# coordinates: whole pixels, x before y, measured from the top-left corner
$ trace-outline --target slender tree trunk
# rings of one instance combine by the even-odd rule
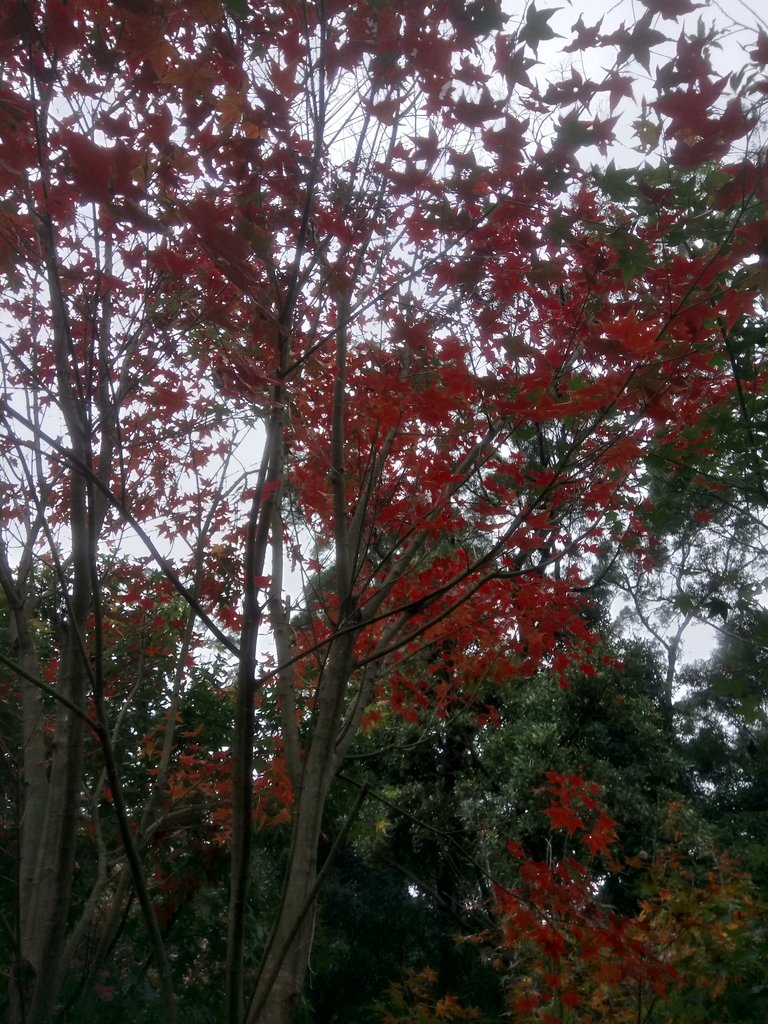
[[[25,1024],[46,1024],[52,1018],[61,981],[62,961],[75,859],[75,847],[84,753],[84,722],[65,706],[57,710],[44,824],[38,850],[30,853],[35,859],[35,885],[30,904],[21,907],[22,921],[21,936],[22,956],[32,967],[36,974]],[[85,637],[91,594],[89,575],[85,481],[77,473],[72,472],[73,588],[69,604],[65,646],[61,656],[59,687],[63,695],[77,707],[84,709],[87,677],[80,640]]]
[[[443,904],[439,909],[442,921],[439,953],[438,990],[442,996],[454,990],[457,961],[457,947],[454,936],[456,930],[455,909],[457,903],[458,883],[455,850],[445,846],[439,851],[436,890]],[[439,766],[441,815],[442,826],[449,835],[457,838],[463,831],[462,823],[456,812],[455,795],[456,785],[461,773],[467,747],[467,733],[455,720],[449,717],[445,729],[441,762]]]
[[[292,1021],[300,1001],[309,960],[314,924],[315,905],[311,895],[317,875],[317,852],[322,814],[320,795],[317,785],[309,785],[304,789],[296,812],[290,862],[285,883],[281,909],[270,940],[270,948],[263,962],[259,983],[247,1018],[248,1024],[288,1024]]]
[[[27,680],[21,680],[22,708],[20,781],[17,808],[18,834],[17,922],[21,925],[25,908],[31,905],[35,893],[37,856],[43,834],[48,796],[48,778],[45,761],[45,748],[43,727],[45,710],[40,690]],[[29,627],[32,610],[29,600],[22,596],[26,586],[24,582],[17,588],[14,583],[4,551],[0,568],[2,587],[11,610],[9,641],[17,664],[28,675],[37,676],[38,670],[35,650]],[[24,1020],[28,987],[32,982],[33,964],[24,958],[29,944],[23,940],[19,926],[14,967],[9,977],[9,1020],[13,1023]]]
[[[262,962],[255,992],[246,1018],[247,1024],[290,1024],[299,1005],[309,963],[316,905],[317,857],[324,811],[329,789],[340,766],[335,750],[338,733],[343,718],[344,700],[352,670],[352,656],[355,634],[346,634],[334,644],[318,690],[316,719],[294,808],[293,835],[281,906]]]
[[[91,467],[91,430],[86,409],[89,399],[74,363],[74,344],[60,277],[55,232],[49,214],[39,215],[33,207],[32,217],[45,259],[51,303],[51,340],[55,363],[58,400],[74,459],[69,471],[70,492],[68,521],[71,532],[71,556],[68,574],[57,565],[60,589],[66,597],[57,687],[63,698],[81,713],[61,705],[56,708],[52,750],[47,781],[33,765],[34,776],[25,777],[25,797],[34,808],[32,833],[25,835],[22,827],[20,875],[28,898],[20,904],[19,919],[20,956],[29,979],[26,1012],[21,1011],[24,1024],[47,1024],[54,1017],[64,969],[65,939],[75,863],[75,850],[83,780],[86,698],[90,671],[86,653],[88,621],[92,599],[91,556],[107,506],[102,496],[94,505],[81,467]],[[39,108],[38,137],[43,155],[43,179],[47,188],[47,98]],[[30,716],[23,724],[38,758],[43,736],[32,738],[31,731],[43,729],[35,707],[30,704]],[[112,453],[112,440],[104,434],[99,471],[108,478]],[[44,793],[43,827],[38,820]]]

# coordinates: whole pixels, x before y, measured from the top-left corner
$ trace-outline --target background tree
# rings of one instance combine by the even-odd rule
[[[681,682],[686,688],[686,696],[680,707],[680,728],[685,754],[692,766],[691,795],[715,828],[720,842],[735,854],[743,857],[758,882],[765,885],[764,836],[766,821],[763,778],[765,770],[766,714],[763,664],[765,657],[765,612],[761,611],[741,615],[729,622],[720,645],[711,660],[687,666],[681,676]]]

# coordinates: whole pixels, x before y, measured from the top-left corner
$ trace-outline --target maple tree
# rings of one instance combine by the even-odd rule
[[[507,946],[514,958],[514,982],[509,998],[516,1019],[523,1021],[596,1021],[608,1015],[618,1021],[730,1019],[734,1009],[738,1019],[759,1019],[763,1012],[761,971],[752,954],[763,946],[762,913],[752,881],[727,855],[718,855],[692,832],[679,805],[672,805],[652,859],[647,852],[621,862],[609,857],[607,868],[613,873],[644,868],[646,891],[634,915],[620,916],[597,899],[599,871],[573,856],[553,854],[544,862],[525,858],[519,844],[510,844],[510,852],[522,861],[516,888],[498,890]],[[585,845],[591,858],[599,851],[610,854],[616,840],[612,822],[599,804],[599,788],[578,776],[549,773],[548,786],[555,800],[546,811],[559,833]],[[751,999],[738,992],[740,981],[747,976],[753,983]],[[585,822],[585,810],[592,813],[594,823]]]
[[[574,669],[589,673],[596,636],[583,606],[595,563],[622,548],[650,572],[654,548],[641,512],[643,459],[658,440],[684,454],[704,442],[708,407],[763,386],[759,363],[735,380],[723,356],[736,325],[753,312],[762,281],[744,270],[765,247],[765,183],[760,152],[743,143],[758,123],[767,37],[760,34],[741,83],[715,74],[707,32],[682,37],[660,64],[634,130],[671,168],[584,170],[579,151],[605,155],[642,70],[667,37],[661,26],[694,5],[650,2],[634,26],[575,25],[565,52],[597,51],[608,70],[539,84],[537,46],[553,36],[548,9],[510,18],[495,0],[375,3],[297,2],[251,5],[239,0],[13,0],[0,14],[0,264],[9,284],[3,296],[3,539],[0,575],[11,637],[3,686],[17,709],[11,731],[19,777],[12,821],[18,887],[9,986],[10,1019],[44,1024],[91,994],[135,899],[147,938],[144,971],[169,1022],[196,968],[179,977],[169,952],[184,885],[199,886],[177,863],[205,858],[219,884],[227,868],[225,1021],[291,1021],[305,983],[318,892],[367,795],[364,786],[319,862],[327,801],[358,736],[390,711],[409,721],[463,706],[484,721],[494,720],[493,687],[547,670],[563,684]],[[280,852],[282,887],[266,938],[250,927],[256,830],[290,829]],[[689,197],[706,182],[713,223]]]

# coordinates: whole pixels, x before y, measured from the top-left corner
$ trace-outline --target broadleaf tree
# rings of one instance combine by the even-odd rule
[[[671,25],[695,5],[647,3],[635,25],[575,24],[563,52],[598,56],[594,81],[578,71],[541,75],[538,47],[554,38],[549,11],[530,5],[510,13],[497,2],[292,0],[254,5],[238,0],[10,0],[0,15],[0,260],[3,272],[3,539],[0,573],[10,632],[3,659],[17,787],[8,796],[16,878],[8,993],[10,1020],[44,1024],[98,992],[100,968],[135,905],[147,936],[143,973],[164,1017],[173,1022],[190,980],[176,972],[163,881],[192,824],[228,858],[228,910],[214,918],[225,950],[224,1021],[291,1021],[305,984],[318,891],[365,793],[318,861],[326,803],[359,733],[386,706],[411,721],[547,669],[565,685],[571,668],[587,669],[596,637],[583,611],[593,572],[624,548],[649,572],[653,565],[641,510],[644,455],[655,442],[694,447],[703,410],[735,388],[722,356],[733,326],[753,312],[761,281],[743,270],[765,248],[765,179],[757,143],[766,37],[757,37],[748,74],[732,84],[711,65],[712,39],[703,28],[663,50]],[[264,829],[288,829],[291,840],[269,847],[284,879],[266,935],[249,913]],[[715,163],[724,185],[712,194],[722,231],[710,238],[679,176],[705,176]],[[194,687],[229,712],[227,734],[204,746],[206,721],[188,721]],[[631,121],[649,166],[625,172],[606,162],[614,139]],[[763,384],[759,365],[738,380],[747,393]]]

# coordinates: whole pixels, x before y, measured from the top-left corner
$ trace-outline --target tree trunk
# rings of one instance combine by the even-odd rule
[[[346,634],[335,642],[318,688],[317,715],[294,808],[292,844],[285,879],[282,903],[263,957],[255,992],[246,1017],[247,1024],[290,1024],[301,999],[311,950],[317,894],[317,856],[325,804],[331,784],[340,766],[335,750],[338,732],[343,719],[344,699],[351,674],[355,634]]]
[[[22,706],[20,783],[17,810],[18,832],[18,904],[17,919],[20,923],[24,918],[25,909],[31,906],[35,892],[37,853],[41,847],[48,797],[48,779],[45,761],[43,722],[45,711],[41,691],[26,679],[21,681]],[[7,563],[3,558],[2,584],[12,611],[10,622],[10,643],[16,662],[24,672],[34,677],[38,674],[37,659],[28,624],[32,613],[29,601],[20,596],[11,578]],[[19,932],[17,936],[15,963],[9,979],[9,1020],[13,1024],[25,1020],[27,987],[31,981],[33,964],[25,958],[28,944]]]
[[[22,961],[30,965],[35,974],[24,1024],[46,1024],[52,1018],[62,978],[64,948],[75,859],[75,848],[84,755],[84,722],[67,707],[57,709],[53,748],[42,832],[37,839],[37,849],[30,849],[30,840],[22,839],[22,850],[30,862],[21,864],[22,876],[35,878],[31,899],[20,907]],[[85,637],[91,595],[87,540],[86,483],[74,470],[72,474],[73,586],[69,604],[65,643],[61,658],[58,686],[62,694],[77,707],[84,709],[87,676],[81,644]],[[40,797],[30,791],[29,797],[37,802]]]

